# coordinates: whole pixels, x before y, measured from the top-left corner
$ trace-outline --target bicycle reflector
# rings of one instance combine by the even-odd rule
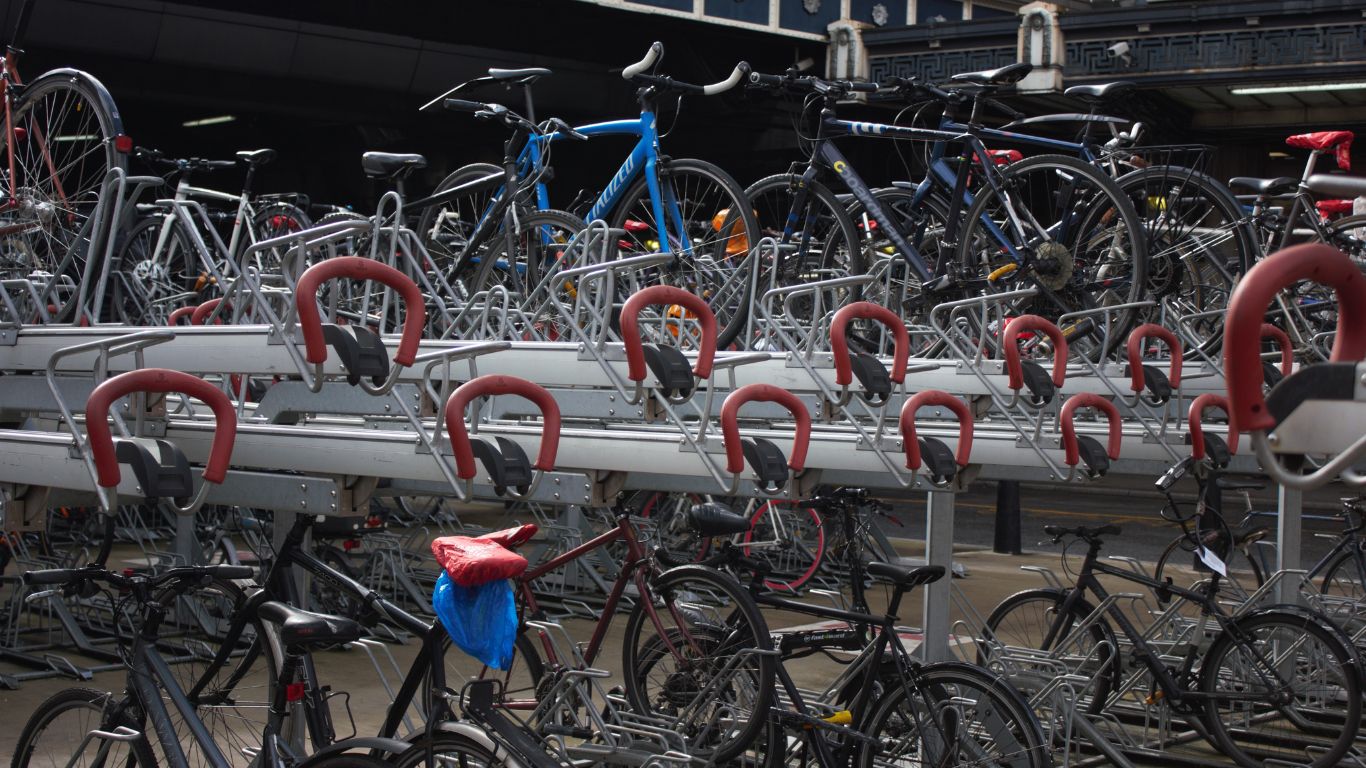
[[[124,154],[128,154],[132,152],[134,145],[132,138],[124,134],[120,134],[114,137],[114,147],[117,152]]]

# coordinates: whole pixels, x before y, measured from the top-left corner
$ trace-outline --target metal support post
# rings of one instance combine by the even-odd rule
[[[196,517],[195,513],[187,514],[176,513],[175,518],[175,533],[174,552],[177,558],[185,565],[199,565],[202,558],[198,550],[196,535]]]
[[[922,628],[924,639],[921,647],[922,657],[926,662],[946,661],[950,658],[949,644],[954,517],[955,494],[951,491],[934,490],[929,492],[927,501],[926,564],[943,566],[946,570],[945,578],[925,587]]]
[[[1302,513],[1303,491],[1278,486],[1277,497],[1279,514],[1277,532],[1277,569],[1281,571],[1290,570],[1297,570],[1301,568],[1302,531]],[[1283,603],[1300,603],[1298,579],[1281,579],[1277,585],[1277,601]]]
[[[997,553],[1017,555],[1022,553],[1020,490],[1020,482],[1015,480],[1002,480],[997,483],[997,495],[993,551]]]

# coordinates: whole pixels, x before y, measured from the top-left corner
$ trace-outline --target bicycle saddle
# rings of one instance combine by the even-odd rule
[[[915,567],[906,567],[883,562],[869,562],[865,569],[866,573],[872,576],[887,579],[896,585],[907,589],[925,585],[935,582],[944,577],[946,570],[943,566],[928,565]]]
[[[1280,177],[1267,179],[1248,177],[1234,177],[1229,180],[1229,186],[1234,187],[1254,190],[1260,195],[1281,195],[1297,191],[1299,180],[1289,177]]]
[[[379,152],[365,152],[362,157],[362,167],[367,176],[374,178],[384,178],[399,179],[404,177],[415,170],[426,167],[427,163],[425,157],[419,154],[403,154]]]
[[[489,77],[498,80],[518,80],[524,84],[530,84],[541,77],[553,75],[551,70],[544,68],[529,68],[511,69],[489,68],[488,73]]]
[[[272,161],[276,158],[277,154],[276,150],[265,148],[254,150],[244,150],[236,152],[236,157],[241,161],[249,165],[254,167],[266,164]]]
[[[326,645],[345,643],[357,640],[365,633],[362,626],[357,622],[347,618],[305,611],[277,601],[266,601],[257,611],[260,618],[280,626],[280,639],[287,649],[295,650]]]
[[[1111,97],[1124,94],[1134,89],[1137,85],[1130,81],[1116,81],[1107,83],[1080,85],[1069,87],[1064,90],[1064,95],[1089,103],[1096,103]]]
[[[1032,65],[1028,63],[1015,63],[998,69],[956,74],[950,80],[981,85],[996,85],[1000,86],[1013,85],[1029,74],[1032,70]]]
[[[689,520],[693,528],[704,537],[724,536],[747,532],[750,527],[750,520],[734,512],[724,504],[714,502],[692,505],[688,512]]]
[[[1355,198],[1361,196],[1366,196],[1366,178],[1346,176],[1334,174],[1313,174],[1307,179],[1306,184],[1310,191],[1319,194],[1347,198]]]

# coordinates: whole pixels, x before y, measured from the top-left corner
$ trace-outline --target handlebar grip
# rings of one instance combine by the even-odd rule
[[[426,307],[422,292],[415,282],[403,273],[383,263],[361,256],[342,256],[324,260],[307,269],[299,279],[296,287],[295,300],[299,325],[304,337],[307,361],[315,365],[324,363],[328,356],[317,303],[317,292],[323,282],[342,277],[360,280],[373,280],[386,285],[398,292],[404,301],[406,312],[399,346],[393,358],[394,364],[407,367],[414,362],[421,341],[426,319]]]
[[[766,74],[755,71],[751,71],[748,77],[749,83],[753,85],[780,86],[784,84],[786,79],[784,76]]]
[[[749,69],[748,63],[742,61],[738,63],[726,80],[703,86],[702,91],[702,95],[714,95],[730,90],[740,83],[744,78]]]
[[[1006,326],[1002,340],[1006,368],[1011,390],[1020,390],[1024,382],[1019,349],[1017,343],[1018,335],[1024,331],[1039,331],[1048,336],[1054,342],[1054,362],[1052,379],[1055,386],[1061,387],[1065,381],[1068,350],[1066,338],[1054,323],[1038,315],[1021,315],[1010,320]]]
[[[904,383],[909,355],[909,334],[902,319],[886,307],[870,302],[862,301],[847,305],[839,310],[831,322],[830,330],[831,346],[836,372],[835,383],[840,386],[847,386],[852,383],[853,377],[846,332],[849,322],[856,319],[876,320],[893,333],[895,339],[893,367],[889,378],[897,384]]]
[[[476,473],[473,453],[464,419],[464,412],[467,405],[477,397],[500,394],[515,394],[533,402],[540,409],[543,420],[542,439],[535,467],[544,471],[554,470],[560,435],[561,419],[558,404],[546,389],[528,380],[513,376],[490,374],[475,378],[458,387],[447,401],[444,410],[445,425],[451,441],[459,477],[467,480],[474,477]]]
[[[220,564],[212,567],[209,572],[211,576],[227,580],[232,580],[251,579],[255,577],[257,571],[253,568],[248,566],[232,565],[224,565]]]
[[[222,169],[229,168],[234,168],[238,165],[237,161],[215,160],[208,160],[204,162],[205,167]]]
[[[1119,535],[1123,532],[1120,526],[1113,524],[1107,524],[1093,531],[1092,530],[1093,535],[1099,536],[1112,535]]]
[[[1366,277],[1353,261],[1336,248],[1323,244],[1303,244],[1281,250],[1256,264],[1239,283],[1229,304],[1225,329],[1225,373],[1233,422],[1241,432],[1250,433],[1271,429],[1277,421],[1269,412],[1262,390],[1264,378],[1260,356],[1261,329],[1267,309],[1281,290],[1303,280],[1313,281],[1334,288],[1339,309],[1336,335],[1330,357],[1331,362],[1357,361],[1366,356]]]
[[[638,291],[627,300],[621,309],[619,323],[628,363],[628,379],[641,383],[645,379],[646,367],[642,342],[639,330],[639,313],[644,307],[654,305],[679,305],[695,314],[702,328],[703,335],[696,364],[692,372],[698,379],[707,379],[711,375],[716,347],[717,325],[714,313],[706,302],[696,295],[677,287],[664,285],[654,285]]]
[[[881,87],[879,83],[873,82],[849,81],[849,89],[854,92],[860,92],[871,93],[879,91]]]
[[[86,413],[87,437],[101,487],[116,488],[121,477],[108,420],[110,408],[114,400],[134,392],[168,393],[177,392],[197,398],[210,406],[214,413],[216,422],[213,440],[203,475],[205,482],[222,483],[231,460],[237,425],[235,410],[231,401],[220,389],[197,377],[181,372],[159,368],[149,368],[124,373],[107,380],[96,387],[87,400]]]
[[[488,105],[483,103],[454,98],[445,98],[442,103],[443,108],[450,111],[473,113],[487,109]]]
[[[45,569],[25,572],[22,577],[23,581],[26,585],[47,585],[64,584],[82,577],[85,571],[79,569]]]
[[[1143,350],[1142,343],[1149,338],[1158,338],[1167,345],[1170,356],[1170,371],[1168,377],[1172,388],[1179,388],[1182,363],[1183,348],[1181,342],[1170,330],[1153,323],[1148,323],[1136,327],[1127,339],[1127,355],[1129,363],[1131,380],[1131,389],[1135,392],[1142,392],[1145,383],[1142,367]]]
[[[653,42],[645,56],[639,61],[624,68],[622,72],[623,79],[630,80],[634,77],[642,73],[654,65],[657,60],[664,54],[664,48],[662,42]]]
[[[1067,529],[1060,526],[1052,525],[1046,525],[1044,528],[1045,533],[1051,536],[1060,536],[1067,533]]]

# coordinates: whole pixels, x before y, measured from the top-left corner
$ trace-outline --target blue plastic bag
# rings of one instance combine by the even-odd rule
[[[433,608],[455,645],[493,669],[506,670],[511,666],[518,623],[512,587],[507,579],[499,579],[476,587],[466,588],[455,583],[443,571],[437,581],[433,595]]]

